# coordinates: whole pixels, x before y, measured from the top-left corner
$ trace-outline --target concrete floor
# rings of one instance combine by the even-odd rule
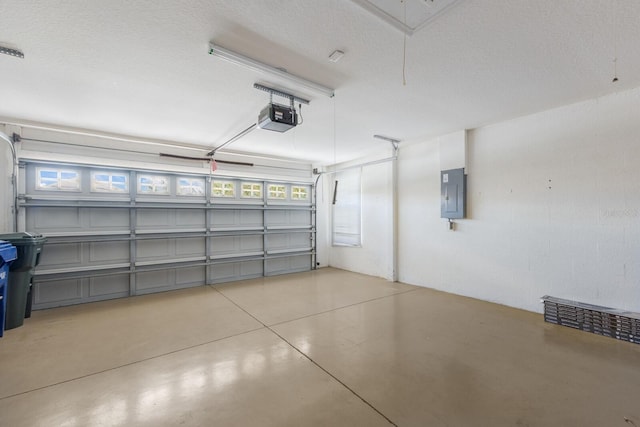
[[[23,327],[8,331],[0,341],[0,426],[325,426],[571,426],[640,427],[640,346],[545,323],[541,315],[425,289],[333,269],[323,270],[35,312]]]

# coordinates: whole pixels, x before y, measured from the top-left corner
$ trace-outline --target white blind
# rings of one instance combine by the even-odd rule
[[[361,246],[361,168],[357,168],[335,173],[333,185],[335,200],[333,206],[333,239],[333,245],[356,246]]]

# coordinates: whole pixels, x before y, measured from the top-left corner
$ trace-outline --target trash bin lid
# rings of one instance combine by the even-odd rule
[[[19,232],[13,233],[0,234],[0,240],[6,240],[11,244],[20,246],[25,245],[42,244],[47,241],[46,237],[40,234],[37,234],[25,232]]]
[[[17,257],[17,251],[15,247],[11,243],[1,240],[0,241],[0,266],[1,266],[16,259]]]

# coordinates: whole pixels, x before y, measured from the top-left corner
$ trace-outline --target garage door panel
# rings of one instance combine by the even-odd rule
[[[70,231],[81,230],[82,226],[80,216],[80,211],[78,208],[66,207],[36,207],[28,210],[27,221],[28,230],[29,229],[36,233],[46,234],[48,232],[63,230]]]
[[[248,261],[240,263],[240,278],[258,277],[262,275],[263,271],[263,261]]]
[[[180,287],[193,286],[199,286],[203,284],[205,280],[205,266],[199,267],[194,267],[178,269],[176,271],[176,285]]]
[[[301,249],[311,248],[311,233],[291,232],[293,233],[285,233],[271,234],[267,236],[267,251],[272,250]]]
[[[76,303],[82,301],[83,291],[82,293],[84,279],[66,279],[68,280],[51,281],[34,284],[34,302],[38,304],[51,306],[52,304],[59,305],[63,302],[70,304]]]
[[[229,256],[233,255],[240,256],[257,252],[263,252],[263,239],[261,235],[241,235],[239,236],[225,236],[211,237],[211,245],[210,255],[214,257],[219,256]]]
[[[141,240],[136,243],[136,261],[145,261],[162,259],[170,257],[172,252],[172,242],[168,239],[149,239],[145,240]]]
[[[309,225],[310,221],[310,211],[298,210],[300,211],[288,211],[289,220],[289,224],[295,226],[304,226]]]
[[[292,271],[301,271],[308,270],[312,267],[310,266],[311,260],[310,256],[306,255],[299,256],[295,256],[289,257],[289,266]]]
[[[294,256],[271,259],[266,261],[266,268],[265,275],[270,275],[281,274],[300,271],[305,271],[311,269],[311,257],[308,255],[300,255],[298,256]]]
[[[145,291],[171,288],[176,283],[175,276],[175,270],[158,270],[156,271],[150,271],[137,273],[136,283],[139,293],[145,293]]]
[[[252,210],[240,210],[239,213],[239,225],[250,227],[258,227],[263,225],[263,218],[262,211]]]
[[[25,161],[25,196],[22,203],[26,230],[48,236],[34,280],[35,309],[80,303],[200,285],[258,277],[265,275],[310,269],[312,255],[295,255],[311,247],[312,225],[311,196],[312,186],[305,184],[283,184],[288,188],[286,199],[263,199],[270,182],[254,178],[246,180],[261,194],[241,192],[242,179],[228,179],[223,195],[217,194],[205,175],[186,178],[180,174],[163,171],[125,171],[120,168],[104,166],[49,164]],[[152,179],[141,188],[139,177],[162,176],[162,182]],[[197,198],[184,195],[198,194]],[[192,187],[199,189],[195,194]]]
[[[263,251],[263,235],[246,235],[244,236],[239,236],[239,246],[240,251],[244,252],[249,251]]]
[[[214,256],[229,254],[238,252],[238,248],[236,246],[237,236],[220,236],[216,237],[210,237],[210,253],[207,255]]]
[[[63,244],[47,244],[41,253],[39,269],[46,269],[73,266],[78,266],[82,264],[82,258],[81,243],[65,243]]]
[[[287,235],[288,239],[287,244],[289,248],[311,248],[311,234],[303,233],[291,233]]]
[[[205,247],[204,243],[205,239],[198,237],[192,238],[153,239],[139,240],[136,245],[138,262],[163,260],[169,263],[186,258],[200,257],[204,258]]]
[[[187,209],[182,209],[176,211],[174,227],[177,228],[185,227],[190,228],[196,228],[194,227],[205,228],[205,213],[203,210]]]
[[[209,267],[209,271],[210,283],[220,283],[247,279],[251,278],[260,277],[263,275],[263,262],[260,260],[252,260],[248,261],[244,261],[228,263],[217,264]]]
[[[127,296],[129,293],[129,274],[120,274],[116,275],[113,275],[89,278],[89,297],[112,296],[112,297],[123,296]]]
[[[205,279],[205,267],[195,266],[197,267],[178,268],[174,269],[153,271],[141,272],[137,273],[137,289],[139,294],[198,286],[203,286]]]
[[[29,209],[26,220],[27,224],[27,229],[33,232],[42,234],[66,232],[85,232],[89,231],[98,234],[102,231],[122,230],[123,232],[127,232],[129,228],[129,213],[127,209],[56,207],[35,207]]]
[[[237,263],[223,263],[225,264],[214,265],[209,267],[209,275],[211,283],[218,283],[227,281],[231,280],[239,275],[239,266],[237,266]]]
[[[107,242],[92,242],[88,244],[89,263],[105,264],[106,263],[119,263],[128,262],[130,258],[130,245],[128,241],[109,241]]]
[[[215,228],[226,227],[230,227],[236,225],[236,210],[215,210],[209,212],[211,225]]]
[[[81,215],[88,217],[88,227],[94,230],[111,230],[116,229],[121,230],[125,230],[129,229],[130,214],[128,209],[108,208],[92,208],[88,209],[81,209]]]
[[[305,210],[271,210],[266,212],[266,223],[267,227],[272,226],[290,226],[292,227],[309,226],[311,219],[311,215],[309,211]]]
[[[175,250],[175,255],[178,257],[203,256],[205,252],[205,239],[200,237],[196,237],[192,238],[184,238],[176,239],[175,242],[176,249]]]
[[[288,219],[286,211],[282,210],[274,210],[266,212],[266,217],[265,221],[267,226],[280,225],[280,226],[284,225],[288,225]]]
[[[271,259],[266,262],[266,269],[265,273],[268,274],[275,274],[273,273],[288,271],[289,269],[289,262],[287,258],[279,258],[275,259]]]
[[[273,234],[267,236],[267,250],[274,249],[283,248],[287,247],[288,239],[286,234]]]
[[[227,210],[215,210],[210,213],[211,217],[210,219],[211,227],[215,229],[236,228],[241,228],[254,229],[263,225],[263,218],[262,211],[256,210],[243,210],[229,209]]]
[[[169,217],[173,214],[173,211],[162,209],[140,209],[137,211],[136,224],[136,228],[139,229],[151,228],[168,227],[170,226],[172,222]]]

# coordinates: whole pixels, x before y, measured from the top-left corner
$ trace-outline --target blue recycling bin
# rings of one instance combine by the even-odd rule
[[[5,323],[5,318],[9,273],[9,266],[17,257],[16,247],[5,241],[0,240],[0,337],[4,336],[3,335]]]
[[[0,234],[0,240],[4,240],[15,246],[17,253],[17,259],[11,264],[10,271],[10,279],[7,286],[7,299],[5,317],[5,329],[9,330],[23,325],[25,317],[28,318],[31,314],[31,284],[36,268],[39,263],[41,252],[46,241],[45,236],[23,232],[16,233]]]

